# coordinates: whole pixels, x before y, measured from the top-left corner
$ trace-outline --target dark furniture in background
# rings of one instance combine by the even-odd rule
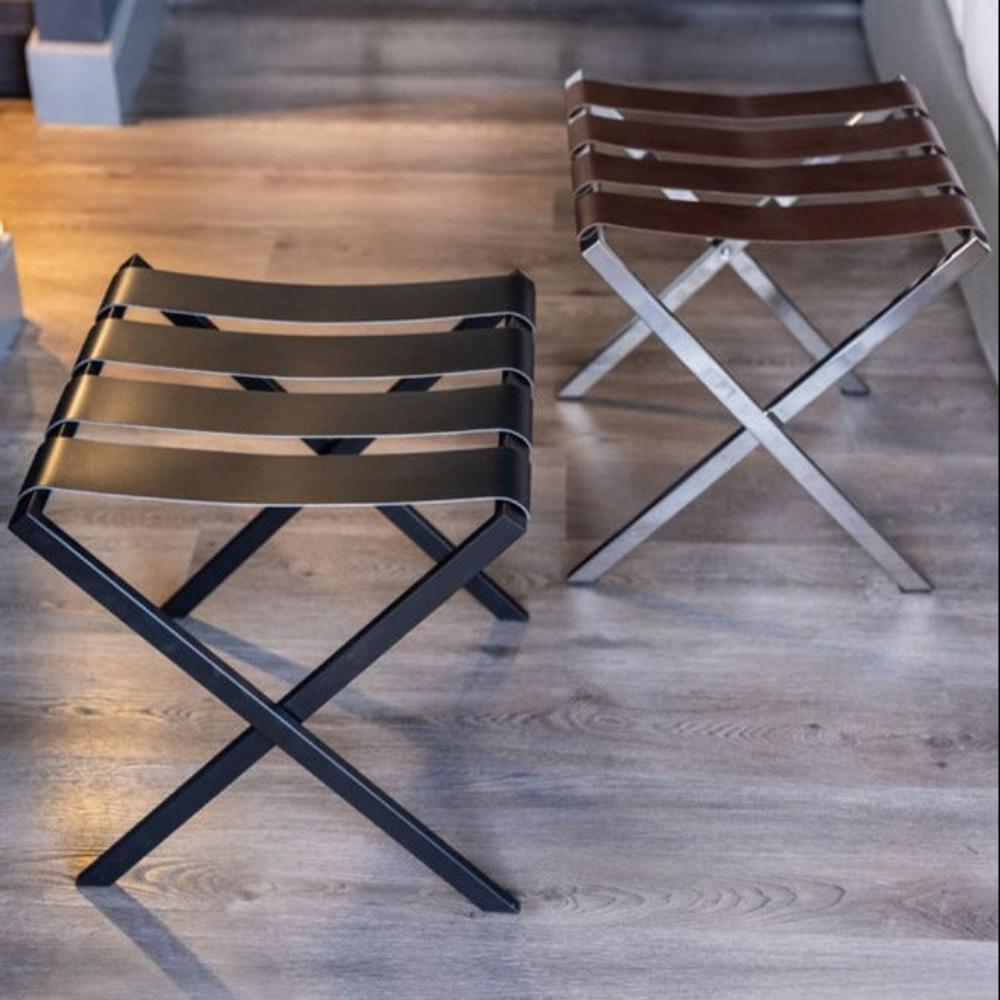
[[[0,0],[0,97],[23,97],[29,94],[24,51],[25,44],[32,28],[32,6],[30,0]]]
[[[120,0],[34,0],[35,18],[40,36],[47,41],[100,42],[107,37],[113,14]]]

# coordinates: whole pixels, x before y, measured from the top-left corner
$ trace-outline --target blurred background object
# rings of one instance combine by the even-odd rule
[[[28,86],[25,66],[24,47],[32,26],[32,7],[31,0],[0,0],[0,97],[22,97],[28,95]]]
[[[89,125],[121,125],[129,120],[134,98],[149,65],[157,40],[164,7],[164,0],[34,0],[36,26],[27,43],[27,68],[36,117],[42,123]]]
[[[21,328],[23,322],[20,292],[14,256],[14,247],[12,238],[5,230],[0,220],[0,358],[2,358],[13,343]]]

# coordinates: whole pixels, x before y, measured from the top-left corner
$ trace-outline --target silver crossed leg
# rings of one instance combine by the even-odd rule
[[[730,266],[755,294],[768,306],[794,338],[815,361],[824,358],[832,346],[764,269],[745,249],[746,243],[729,240],[713,240],[703,252],[676,278],[656,295],[663,306],[673,312],[680,308],[726,266]],[[640,317],[635,316],[559,390],[558,399],[575,400],[584,397],[596,383],[612,370],[651,335],[652,331]],[[845,376],[841,389],[847,395],[866,395],[869,391],[867,386],[853,371]]]
[[[904,591],[930,591],[930,585],[859,512],[851,502],[785,432],[782,426],[831,386],[842,380],[854,367],[925,306],[966,273],[989,251],[984,242],[972,233],[865,324],[824,357],[762,410],[729,372],[675,315],[625,264],[599,231],[582,252],[584,257],[633,311],[644,333],[654,332],[744,427],[732,435],[572,570],[568,578],[571,583],[592,583],[761,444],[831,516],[856,540]],[[711,248],[698,260],[704,263]]]

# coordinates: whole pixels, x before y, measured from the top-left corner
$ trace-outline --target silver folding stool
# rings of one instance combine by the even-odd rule
[[[761,444],[882,567],[904,591],[928,591],[931,585],[896,551],[785,432],[782,426],[833,384],[855,395],[868,390],[852,371],[859,362],[989,253],[984,230],[915,88],[904,80],[833,90],[750,96],[725,96],[636,87],[586,80],[579,71],[567,80],[566,93],[578,239],[583,256],[633,312],[634,318],[566,384],[559,398],[578,399],[653,332],[658,336],[743,426],[585,558],[568,575],[572,583],[592,583]],[[927,271],[834,348],[746,250],[752,241],[796,243],[908,237],[930,233],[954,234],[954,245]],[[674,312],[727,264],[763,299],[815,361],[811,368],[762,408]],[[646,286],[607,241],[610,228],[705,238],[709,246],[688,268],[656,294]]]

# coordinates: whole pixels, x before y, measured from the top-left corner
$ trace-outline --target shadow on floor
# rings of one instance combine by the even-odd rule
[[[80,888],[80,892],[94,906],[186,995],[204,1000],[225,1000],[234,996],[227,987],[190,947],[177,938],[165,923],[132,895],[117,886]]]

